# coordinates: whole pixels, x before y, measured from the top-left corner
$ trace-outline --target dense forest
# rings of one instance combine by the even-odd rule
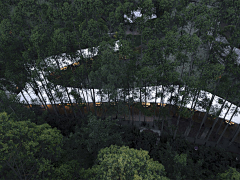
[[[234,48],[240,48],[240,16],[240,1],[198,0],[121,0],[117,1],[81,0],[2,0],[0,4],[1,23],[0,28],[0,179],[83,179],[124,179],[128,180],[173,179],[240,179],[240,170],[239,153],[230,152],[230,147],[238,145],[240,128],[238,123],[232,125],[231,121],[239,106],[239,63]],[[162,86],[162,90],[156,93],[155,102],[146,108],[146,99],[149,95],[149,86]],[[66,53],[73,62],[67,67],[62,67],[59,59],[62,53]],[[214,115],[210,114],[215,96],[223,97],[219,102],[221,106]],[[223,109],[234,112],[230,120],[225,123],[225,118],[218,118]],[[93,57],[84,57],[81,50],[88,48],[91,53],[98,46],[98,55]],[[108,102],[96,102],[94,89],[99,89],[100,95],[108,97]],[[157,103],[156,98],[163,98],[166,92],[171,93],[169,104]],[[197,100],[200,95],[201,90],[211,92],[212,96],[201,101]],[[82,95],[85,89],[92,89],[91,102]],[[140,100],[135,102],[133,97],[128,96],[136,87],[140,93],[133,93]],[[194,111],[197,106],[201,106],[207,111],[204,113]],[[118,52],[112,49],[117,39],[120,45]],[[140,9],[142,17],[135,17],[132,12]],[[187,109],[184,105],[189,102],[189,98],[193,98],[191,108]],[[215,41],[218,36],[226,38],[227,42]],[[225,149],[220,146],[223,139],[228,141]],[[46,58],[51,56],[56,65],[52,65]],[[138,125],[134,120],[134,114],[139,114]],[[224,49],[230,47],[229,53],[223,57]],[[18,94],[24,97],[26,104],[20,101]],[[128,22],[124,16],[131,17],[133,23]],[[175,90],[172,85],[177,85],[177,94],[172,93]],[[43,97],[44,92],[48,96],[50,103]],[[206,129],[208,129],[207,136],[201,137]],[[28,101],[24,94],[28,94],[32,101]],[[187,141],[187,137],[192,137],[193,142]],[[207,146],[212,143],[212,139],[216,140],[213,146]],[[150,124],[147,120],[150,116],[153,120]],[[70,92],[67,87],[75,87]],[[140,121],[142,114],[145,121]],[[6,95],[7,90],[12,95]],[[154,14],[155,18],[148,19]],[[121,88],[121,95],[117,89]],[[236,108],[230,109],[233,104]],[[226,102],[231,102],[230,106]]]

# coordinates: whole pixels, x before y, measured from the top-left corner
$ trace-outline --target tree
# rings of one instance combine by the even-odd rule
[[[180,77],[180,81],[185,85],[185,92],[183,92],[184,94],[182,98],[177,123],[177,127],[174,133],[174,137],[173,138],[175,139],[178,128],[180,117],[182,115],[187,116],[189,115],[185,114],[183,110],[187,110],[184,106],[189,103],[189,99],[188,96],[189,96],[191,91],[195,89],[190,88],[188,88],[194,86],[195,82],[194,84],[192,80],[194,78],[193,73],[194,73],[193,69],[195,64],[194,62],[195,58],[191,57],[191,59],[189,67],[189,72],[188,70],[184,72],[184,69],[187,69],[187,66],[188,64],[184,66],[185,63],[188,63],[188,58],[186,57],[187,53],[197,54],[196,53],[195,48],[196,50],[200,43],[199,38],[194,35],[189,37],[188,35],[184,35],[179,38],[179,47],[183,47],[184,45],[185,53],[186,54],[179,53],[178,52],[176,61],[181,61],[183,64]],[[178,93],[180,93],[180,91],[179,91],[181,86],[179,84]],[[191,28],[190,31],[191,33]]]
[[[107,108],[110,108],[110,100],[111,102],[115,100],[118,94],[117,88],[122,86],[122,77],[124,73],[123,70],[122,64],[118,57],[114,54],[113,53],[106,43],[107,42],[104,42],[100,44],[100,48],[99,49],[100,53],[98,57],[98,61],[93,61],[95,66],[95,62],[99,64],[98,68],[95,72],[91,71],[89,77],[91,81],[95,88],[99,83],[102,90],[103,91],[100,91],[102,98],[106,93],[109,100]],[[110,109],[107,109],[107,112],[111,111]],[[103,112],[103,117],[105,117],[105,115]],[[108,115],[112,115],[112,111],[111,113],[111,114]],[[102,105],[105,106],[105,105],[106,104]],[[119,105],[120,104],[116,105],[119,106]]]
[[[230,180],[236,179],[240,179],[240,172],[238,172],[235,168],[229,167],[230,168],[223,173],[219,173],[217,174],[217,178],[221,180],[226,179],[232,179]]]
[[[221,83],[221,90],[225,91],[225,89],[227,89],[227,93],[224,101],[224,103],[222,99],[218,99],[218,103],[221,104],[222,104],[220,110],[219,109],[215,115],[217,117],[213,118],[215,119],[210,131],[205,139],[205,143],[204,143],[205,145],[208,140],[217,122],[218,122],[219,116],[221,114],[222,110],[226,105],[225,104],[229,96],[229,95],[233,95],[233,86],[234,82],[232,82],[232,83],[229,87],[230,80],[228,79],[223,82],[225,83]],[[226,76],[222,76],[224,77],[220,77],[223,78],[227,78]],[[221,127],[222,123],[221,124],[219,127]],[[231,92],[230,90],[231,88]]]
[[[47,124],[37,125],[29,121],[17,121],[13,119],[5,112],[0,114],[0,141],[1,151],[0,155],[1,167],[1,174],[5,176],[8,179],[21,179],[32,178],[36,179],[41,178],[48,178],[51,173],[54,163],[59,160],[62,149],[62,136],[58,129],[53,129]]]
[[[99,154],[94,166],[90,169],[85,170],[81,169],[84,174],[84,178],[93,179],[113,179],[111,178],[118,179],[141,179],[169,179],[164,175],[166,174],[163,165],[149,158],[148,152],[143,150],[139,150],[129,149],[129,147],[112,145],[111,146],[100,150]]]
[[[14,11],[13,21],[6,15],[1,14],[3,19],[1,22],[1,34],[3,34],[1,41],[3,45],[1,47],[4,53],[1,57],[8,56],[11,60],[8,66],[4,71],[9,77],[15,73],[11,72],[10,64],[23,64],[27,62],[38,65],[41,71],[40,62],[49,55],[54,55],[59,58],[62,51],[71,56],[76,55],[76,50],[84,47],[91,47],[99,45],[100,42],[105,41],[112,45],[114,41],[110,41],[106,34],[109,29],[118,31],[120,40],[124,47],[120,51],[120,55],[129,55],[132,61],[134,55],[137,64],[139,62],[137,74],[138,87],[140,88],[140,102],[142,98],[142,92],[146,91],[147,81],[154,80],[150,83],[165,83],[168,79],[168,83],[178,80],[185,86],[191,84],[193,80],[192,69],[190,65],[190,70],[184,71],[184,67],[186,58],[186,47],[181,47],[180,43],[176,43],[177,28],[186,25],[188,20],[190,20],[197,15],[198,17],[194,22],[195,27],[199,28],[198,34],[202,33],[201,37],[204,45],[209,42],[214,45],[212,49],[208,48],[208,56],[205,62],[214,63],[212,67],[217,67],[216,62],[221,58],[220,52],[228,44],[223,44],[212,41],[220,30],[218,29],[216,20],[223,20],[219,9],[215,9],[211,11],[206,7],[206,2],[200,3],[196,6],[191,5],[186,11],[184,6],[188,5],[189,1],[180,1],[178,5],[176,1],[144,1],[133,1],[116,3],[97,1],[93,3],[86,1],[63,2],[56,4],[50,2],[33,4],[32,0],[21,2],[15,4],[16,8]],[[142,18],[135,19],[135,26],[141,33],[140,37],[141,45],[140,54],[133,54],[128,49],[134,42],[125,43],[127,38],[124,29],[125,25],[123,15],[125,12],[129,15],[130,11],[139,7],[143,14]],[[235,45],[237,42],[237,29],[231,26],[238,25],[233,19],[233,13],[231,10],[229,19],[233,25],[228,27],[233,37],[230,45]],[[42,97],[42,87],[38,88],[35,78],[29,85],[36,89],[39,99],[47,108],[46,103]],[[151,42],[154,43],[153,38],[159,40],[164,37],[166,41],[158,41],[165,44],[164,49],[160,44],[153,49],[150,48]],[[153,21],[145,21],[145,18],[152,14],[152,9],[156,6],[156,10],[157,18]],[[73,103],[70,98],[71,93],[66,89],[65,79],[63,84],[66,97],[73,108]],[[92,98],[95,104],[95,96],[93,83],[91,84],[89,76],[86,77],[89,89],[93,90]],[[155,72],[151,67],[161,71],[159,76],[148,78],[146,74]],[[11,40],[16,46],[6,48],[13,33],[18,42]],[[165,59],[172,54],[178,56],[179,61],[171,62]],[[125,87],[124,101],[126,100],[126,96],[130,89],[132,82],[127,82]],[[18,47],[23,53],[22,57],[18,52],[15,56],[10,56],[13,47],[15,51]],[[124,81],[127,76],[112,76],[108,72],[103,76],[110,76],[109,78],[118,78]],[[211,85],[215,85],[215,81],[209,81],[207,88],[213,92],[215,88]],[[17,20],[21,21],[23,27],[15,27],[14,24]],[[178,75],[175,71],[180,64],[181,75],[179,80]],[[219,75],[216,68],[212,74],[206,72],[207,75],[211,76]],[[214,27],[213,36],[208,36],[207,31]],[[233,63],[232,58],[225,58],[224,62]],[[106,93],[109,94],[112,87],[106,87]],[[51,89],[52,85],[44,89],[47,93]],[[185,54],[175,53],[180,50],[185,50]],[[22,60],[14,61],[13,59],[19,56]],[[29,67],[26,75],[20,77],[29,77]],[[160,51],[164,51],[161,55],[166,58],[159,57]],[[207,17],[214,22],[205,21]],[[12,33],[8,32],[11,28],[15,29]],[[104,63],[105,73],[108,66]],[[115,19],[114,23],[117,27],[113,27],[112,22]],[[1,63],[7,62],[7,57]],[[24,23],[28,24],[24,30]],[[191,43],[187,42],[185,44],[191,46]],[[145,101],[148,94],[145,92]],[[127,100],[130,108],[130,99]],[[202,122],[206,120],[207,113]],[[175,16],[171,17],[174,10]],[[49,98],[53,97],[49,92]],[[37,60],[37,62],[31,61],[32,59]],[[170,28],[174,30],[168,32]],[[153,59],[151,54],[155,54]],[[92,65],[97,66],[97,62]],[[164,65],[164,69],[159,67]],[[189,79],[185,75],[187,72]],[[186,38],[183,34],[182,39]],[[142,74],[144,71],[149,73]],[[230,6],[230,0],[227,5]],[[190,62],[193,63],[193,57]],[[16,82],[19,80],[13,78]],[[220,7],[225,5],[222,3]],[[127,71],[133,70],[129,68]],[[22,6],[25,9],[21,10]],[[231,32],[235,30],[236,33]]]
[[[32,120],[30,121],[37,124],[41,124],[44,123],[43,121],[45,114],[44,112],[42,115],[42,116],[37,115],[38,111],[38,109],[32,106],[32,110],[29,110],[31,109],[25,107],[19,100],[19,97],[16,95],[10,95],[10,97],[7,97],[5,93],[1,91],[0,94],[0,112],[7,112],[5,113],[9,114],[10,118],[12,118],[18,121],[25,121],[29,119]]]
[[[195,137],[195,141],[198,136],[201,128],[206,119],[211,107],[215,96],[216,88],[217,85],[215,85],[215,89],[214,93],[211,98],[209,102],[209,99],[208,98],[202,99],[205,101],[206,100],[207,101],[205,105],[206,109],[206,111],[204,117],[205,118],[203,118],[198,131]],[[219,78],[217,84],[218,84],[220,80]],[[218,66],[217,67],[218,69]]]
[[[124,145],[120,135],[116,130],[120,127],[115,123],[119,120],[111,120],[109,116],[104,120],[99,119],[91,113],[89,113],[80,126],[76,126],[74,133],[70,133],[69,137],[65,139],[64,143],[65,155],[64,160],[70,161],[73,160],[77,160],[81,167],[88,168],[92,166],[94,161],[97,157],[97,154],[100,149],[110,146],[111,144]],[[77,156],[76,158],[76,154],[80,154]]]
[[[240,104],[240,102],[239,102],[234,111],[231,117],[223,131],[218,139],[216,145],[215,143],[215,147],[218,145],[222,137],[226,130],[229,125],[230,121],[231,123],[232,117],[236,114],[234,113],[239,112],[237,110]]]
[[[206,31],[201,29],[203,29],[202,27],[204,26],[200,26],[198,25],[199,23],[197,22],[202,22],[199,24],[201,24],[205,21],[196,20],[198,21],[194,21],[196,22],[195,25],[197,28],[200,27],[202,28],[199,28],[201,32]],[[195,6],[189,6],[191,7],[187,9],[188,12],[192,12],[189,14],[190,15],[189,17],[196,17],[194,16],[192,16],[190,14],[192,13],[194,13],[196,16],[196,12],[199,13],[193,9],[191,8]],[[211,9],[208,9],[210,10],[206,9],[209,11],[209,13],[216,14],[213,16],[212,17],[216,18],[218,14],[216,13],[218,12],[210,11]],[[215,37],[217,30],[216,25],[215,23],[215,28],[213,33],[214,37]],[[202,123],[204,122],[207,116],[208,112],[208,110],[206,114],[205,112],[205,117],[203,119]],[[210,58],[208,59],[212,61],[213,56],[210,53]],[[216,50],[216,48],[214,49],[213,47],[210,52]],[[199,18],[200,19],[203,17],[200,12],[201,17],[200,15]],[[209,36],[206,37],[208,37],[209,38],[204,38],[208,40],[209,39],[210,41]],[[207,41],[205,39],[204,43]],[[209,27],[211,26],[207,26],[205,27]],[[203,25],[206,25],[206,21],[205,24]],[[205,5],[204,7],[206,7]],[[190,10],[192,9],[192,11]],[[216,93],[215,91],[214,93]],[[212,73],[212,70],[211,71]],[[214,99],[214,96],[213,97]],[[210,107],[209,108],[210,110]],[[201,129],[201,126],[200,127]]]

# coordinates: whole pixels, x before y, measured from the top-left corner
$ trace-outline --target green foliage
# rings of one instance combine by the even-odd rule
[[[137,137],[136,149],[140,149],[141,148],[148,151],[149,152],[150,152],[156,147],[157,137],[158,139],[158,134],[153,132],[145,131],[144,131],[139,135],[141,136]]]
[[[9,117],[6,112],[0,113],[0,155],[1,173],[8,173],[8,177],[15,178],[28,178],[33,177],[38,179],[37,177],[41,178],[45,176],[52,171],[53,165],[52,163],[59,160],[62,149],[62,136],[58,129],[53,129],[47,124],[37,125],[29,121],[16,121],[10,118]]]
[[[84,174],[85,178],[92,179],[119,179],[132,180],[132,179],[136,180],[151,179],[169,179],[165,175],[165,171],[163,165],[151,159],[150,158],[147,151],[141,150],[130,149],[124,146],[120,147],[115,145],[111,145],[111,146],[100,150],[98,157],[94,166],[90,169],[85,170]]]
[[[100,58],[92,64],[92,72],[88,72],[90,68],[83,66],[78,70],[80,75],[76,75],[78,82],[88,80],[87,87],[98,86],[101,82],[105,94],[110,93],[110,98],[118,97],[116,93],[116,87],[124,87],[123,94],[131,87],[135,86],[135,82],[142,87],[147,84],[168,83],[182,82],[186,85],[214,92],[217,79],[223,72],[225,73],[217,89],[221,89],[221,97],[226,97],[228,85],[227,81],[235,83],[231,89],[231,99],[236,99],[238,87],[239,68],[236,64],[236,56],[231,52],[224,60],[224,65],[217,62],[220,58],[224,47],[230,44],[232,48],[239,44],[239,31],[237,27],[239,10],[237,2],[233,6],[232,1],[222,3],[218,2],[219,8],[210,8],[204,3],[196,5],[192,3],[186,8],[190,1],[156,0],[122,2],[81,0],[72,2],[40,2],[36,3],[32,0],[26,0],[15,3],[0,2],[0,13],[2,18],[0,26],[0,85],[16,92],[15,87],[10,85],[12,81],[23,88],[28,80],[37,74],[28,68],[27,63],[36,67],[46,57],[59,54],[63,51],[73,55],[76,50],[101,45],[103,50],[99,52]],[[85,164],[90,166],[99,150],[113,144],[123,145],[120,134],[116,129],[121,129],[109,120],[98,120],[94,116],[89,117],[89,121],[80,128],[76,128],[76,132],[66,139],[66,149],[62,154],[60,162],[55,153],[60,153],[60,145],[54,146],[55,141],[58,145],[61,139],[58,132],[45,124],[38,126],[31,123],[42,118],[37,119],[30,111],[20,106],[19,100],[7,99],[0,96],[0,109],[10,115],[1,115],[0,133],[1,141],[1,172],[9,172],[12,176],[6,179],[16,179],[23,175],[23,168],[30,178],[30,173],[34,174],[34,179],[47,179],[47,173],[56,173],[50,179],[74,179],[77,175],[76,171]],[[218,162],[213,164],[216,160],[217,156],[207,151],[193,152],[187,151],[186,143],[170,144],[171,134],[165,137],[163,132],[161,141],[169,143],[165,146],[162,142],[163,149],[158,149],[154,147],[155,137],[148,133],[140,133],[138,128],[131,131],[125,130],[126,143],[134,147],[149,150],[153,157],[164,164],[170,178],[175,179],[185,178],[189,179],[214,177],[214,173],[223,171],[228,159],[223,156],[223,163]],[[130,11],[137,9],[141,8],[143,16],[135,20],[134,28],[137,27],[142,34],[134,37],[124,34],[124,14],[130,15]],[[118,57],[103,45],[113,43],[105,32],[109,31],[118,32],[115,37],[124,45],[119,49],[119,54],[129,56],[130,62],[120,64]],[[191,35],[185,31],[179,38],[178,28],[182,27],[188,22],[193,22],[189,32],[196,28],[203,34],[198,37],[195,32]],[[199,45],[211,44],[212,48],[207,58],[197,57]],[[222,35],[228,31],[232,37],[228,38],[229,44],[213,41],[218,33]],[[222,178],[238,178],[236,170],[231,169],[225,173],[218,175]],[[216,19],[231,24],[221,31],[217,28]],[[60,84],[66,85],[73,84],[74,77],[66,76]],[[154,20],[145,22],[147,16],[152,15],[152,10],[155,5],[157,18]],[[109,167],[100,167],[96,165],[91,170],[85,171],[93,174]],[[127,112],[125,104],[119,102],[118,109],[121,115]],[[129,157],[126,155],[118,156],[113,157],[121,160],[119,169],[124,168],[124,162],[123,157]],[[167,118],[167,109],[161,108],[159,117]],[[181,115],[186,118],[191,116],[190,112],[185,108]],[[133,52],[132,47],[141,45],[142,51]],[[131,179],[141,179],[138,173],[133,172]],[[150,115],[150,111],[138,108],[146,115]],[[194,73],[203,70],[202,77]],[[170,55],[176,56],[175,60],[169,59]],[[141,157],[133,156],[132,162]],[[180,74],[177,69],[184,65]],[[175,17],[170,14],[176,9]],[[213,35],[207,34],[209,30],[213,31]],[[108,162],[112,162],[112,158],[107,157]],[[103,159],[101,166],[107,163]],[[113,168],[118,165],[116,159]],[[65,123],[65,130],[70,131]],[[177,152],[172,151],[174,145]],[[149,172],[147,168],[141,172]],[[74,97],[78,99],[77,95],[73,93]],[[205,103],[204,108],[209,104]],[[53,89],[49,85],[48,89]],[[184,149],[189,154],[185,154]]]
[[[194,113],[195,112],[190,111],[188,108],[184,107],[181,108],[183,109],[179,112],[181,117],[186,118],[186,119],[191,117]]]
[[[76,179],[77,176],[79,179],[79,173],[77,173],[80,167],[79,164],[80,163],[76,160],[70,160],[72,161],[67,161],[62,163],[57,167],[54,168],[54,170],[52,174],[54,179],[65,179],[63,180],[72,179],[70,180]]]
[[[226,179],[233,180],[240,180],[240,172],[239,172],[234,168],[231,167],[223,173],[218,173],[217,178],[217,179],[222,180]]]
[[[88,152],[92,152],[97,151],[111,144],[111,143],[122,144],[122,142],[120,134],[116,133],[114,133],[111,129],[114,125],[118,125],[116,123],[118,120],[111,121],[111,119],[109,116],[107,119],[103,120],[97,119],[97,117],[91,114],[90,114],[88,118],[88,123],[87,125],[83,125],[80,130],[82,133],[82,138],[85,139],[85,143],[87,144],[86,149],[87,147]]]
[[[65,139],[64,144],[64,149],[66,150],[65,155],[67,160],[75,160],[77,159],[81,166],[85,168],[92,167],[93,163],[97,156],[98,151],[103,148],[110,146],[111,144],[122,145],[123,145],[123,142],[121,136],[121,132],[117,129],[120,127],[116,124],[117,120],[113,121],[110,120],[110,117],[104,120],[97,119],[97,117],[96,117],[90,113],[86,119],[86,122],[82,123],[82,126],[80,127],[77,126],[75,129],[75,133],[70,133],[69,137]],[[76,157],[75,154],[79,154]]]
[[[6,92],[0,90],[0,102],[1,100],[0,107],[0,112],[5,112],[11,116],[9,117],[16,119],[14,120],[22,121],[30,119],[33,121],[38,118],[35,116],[34,112],[28,109],[20,104],[19,97],[16,96],[18,95],[10,95],[10,97],[8,98],[5,93]],[[40,120],[40,117],[39,119]]]

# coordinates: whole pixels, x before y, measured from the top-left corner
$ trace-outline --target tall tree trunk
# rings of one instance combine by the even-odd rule
[[[163,131],[164,122],[164,118],[165,117],[161,116],[161,110],[163,107],[163,103],[164,91],[164,87],[162,84],[162,91],[160,103],[159,111],[158,120],[159,123],[160,119],[160,115],[161,117],[162,125],[161,130],[161,134]]]
[[[28,84],[32,87],[33,90],[36,89],[38,90],[36,94],[36,91],[35,93],[38,97],[42,104],[44,104],[44,105],[50,114],[50,111],[47,105],[45,100],[44,100],[41,92],[37,86],[36,87],[35,89],[31,83]],[[40,96],[41,94],[42,100],[38,94],[39,92]],[[33,84],[36,84],[34,77],[33,79],[35,83]]]
[[[67,87],[65,87],[66,92],[71,106],[72,112],[73,110],[74,118],[77,118],[76,114],[72,101],[68,92]]]
[[[78,107],[81,117],[84,118],[85,117],[84,108],[83,109],[83,113],[80,106],[79,107],[77,102],[76,105]],[[78,87],[77,90],[79,95],[80,95],[80,91]]]
[[[145,85],[145,108],[144,106],[146,112],[146,107],[147,109],[146,105],[147,101],[146,100],[146,82]],[[145,119],[145,112],[144,115],[144,122],[146,122]]]
[[[231,121],[233,117],[237,111],[238,108],[240,104],[240,102],[239,102],[235,109],[235,110],[227,124],[219,138],[216,144],[215,143],[215,147],[218,145],[221,139],[229,125],[229,124]]]
[[[225,114],[224,119],[223,117],[223,123],[222,123],[221,122],[215,134],[216,137],[218,133],[222,126],[222,125],[224,123],[226,116],[228,113],[232,105],[232,104],[231,102],[230,106]]]
[[[68,115],[64,105],[63,99],[61,98],[59,98],[62,106],[64,110],[64,112],[66,116],[67,118],[68,116]],[[56,85],[54,83],[54,88],[55,92],[58,92]],[[43,61],[46,67],[48,66],[45,61]],[[49,73],[50,73],[50,72],[49,71]]]
[[[238,127],[237,127],[233,137],[231,139],[228,145],[228,147],[232,145],[230,144],[232,144],[239,133],[240,131],[240,124],[238,124]]]
[[[205,122],[205,121],[207,118],[209,110],[207,110],[205,113],[204,118],[203,118],[197,133],[194,139],[194,144],[200,132],[202,126]],[[212,97],[210,101],[210,105],[208,106],[209,108],[210,110],[210,108],[212,104],[213,98],[214,100],[215,95],[212,95]]]
[[[46,89],[40,76],[39,75],[38,73],[38,77],[41,82],[42,86],[44,89],[47,95],[49,100],[50,100],[51,105],[56,115],[59,116],[59,111],[58,113],[57,109],[55,105],[56,105],[55,101],[53,105],[52,101],[54,101],[54,100],[53,96],[50,96],[48,91]],[[45,82],[46,84],[46,80],[43,72],[41,69]]]
[[[71,106],[72,112],[73,110],[74,118],[76,118],[77,117],[74,109],[73,106],[71,99],[68,92],[67,87],[63,87],[65,88],[65,92],[66,92]],[[54,58],[59,69],[60,69],[59,61],[55,58]],[[63,77],[61,70],[60,72],[61,76]]]
[[[195,110],[196,105],[198,101],[198,98],[201,92],[201,87],[199,91],[199,88],[196,88],[196,91],[194,96],[193,101],[191,108],[193,110]],[[191,116],[190,123],[190,124],[186,130],[184,134],[185,134],[185,139],[189,134],[193,125],[193,115],[196,113],[194,112],[195,113]],[[200,78],[201,78],[203,73],[203,68],[200,74]],[[197,98],[195,98],[196,96],[197,93]],[[194,108],[193,106],[194,103]]]
[[[185,87],[185,91],[187,91],[187,93],[184,94],[182,99],[181,102],[181,107],[179,111],[179,115],[178,116],[176,129],[174,133],[173,140],[175,140],[177,131],[178,129],[180,117],[180,112],[184,109],[183,105],[185,97],[187,96],[189,91],[188,91],[188,87]]]
[[[155,91],[156,91],[155,98],[155,105],[154,114],[153,121],[153,125],[154,127],[154,122],[156,114],[156,110],[157,106],[156,102],[157,96],[157,86],[154,87],[156,88]]]
[[[204,144],[205,146],[207,141],[208,142],[209,137],[210,137],[213,130],[215,126],[218,121],[219,117],[220,114],[219,114],[217,118],[215,120],[212,126],[210,131],[207,136],[207,137],[204,142]],[[222,109],[223,109],[225,104],[227,100],[229,95],[229,91],[228,91],[224,101],[220,109],[220,113],[221,113]],[[233,84],[232,82],[232,84],[229,89],[231,89],[231,88]]]
[[[29,107],[32,112],[33,110],[28,101],[24,95],[22,91],[21,92],[21,93]]]
[[[130,93],[129,88],[130,90],[129,82],[128,85],[128,95],[129,93],[128,103],[129,117],[129,124],[131,119],[131,114],[130,103],[129,98],[130,100]]]
[[[216,90],[216,88],[220,81],[220,79],[218,79],[218,81],[215,86],[214,90],[214,94],[212,96],[207,108],[207,110],[205,114],[203,119],[202,120],[201,124],[197,133],[194,139],[194,144],[199,134],[203,124],[204,124],[206,120],[211,107],[214,99],[216,95],[215,96]]]
[[[192,110],[194,111],[197,103],[198,102],[198,98],[201,91],[202,90],[197,90],[196,88],[196,92],[194,98],[192,102],[191,109]],[[186,129],[184,134],[185,136],[185,139],[189,134],[193,125],[193,117],[195,113],[195,111],[191,117],[190,122],[190,124]],[[197,93],[197,97],[195,101],[195,99]],[[193,105],[194,103],[194,107]]]
[[[96,106],[95,97],[94,88],[91,88],[90,91],[92,100],[93,100],[93,104],[95,113],[96,118],[97,116],[97,111]],[[89,80],[87,76],[87,78],[89,84]],[[91,90],[91,89],[93,90],[93,94]]]

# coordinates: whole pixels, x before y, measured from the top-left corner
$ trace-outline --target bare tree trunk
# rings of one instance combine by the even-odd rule
[[[129,97],[130,99],[130,95],[129,88],[130,88],[128,83],[128,95],[129,93],[128,103],[129,117],[129,122],[130,124],[131,116],[130,104]]]
[[[44,104],[45,107],[45,106],[49,113],[50,113],[50,111],[44,99],[44,100],[40,90],[38,89],[38,87],[36,87],[36,88],[38,90],[37,93],[35,92],[36,95],[37,95],[42,104]],[[33,90],[36,89],[32,85],[31,83],[28,84],[31,86]],[[38,92],[41,95],[42,99],[40,98],[40,96],[38,95]],[[34,78],[33,78],[34,79]],[[34,81],[35,81],[35,80]]]
[[[67,116],[65,117],[68,117],[64,104],[63,100],[61,99],[63,98],[59,98],[61,103],[64,110],[65,115]],[[54,88],[55,92],[59,92],[58,91],[55,85],[54,84]],[[45,61],[43,61],[46,67],[47,67],[47,65]]]
[[[206,143],[208,140],[217,122],[218,122],[219,116],[215,119],[215,120],[213,125],[212,126],[210,131],[207,136],[206,140],[204,142],[205,146],[206,144]],[[225,104],[229,94],[228,92],[227,95],[225,99],[223,104],[222,105],[220,109],[220,114]]]
[[[208,114],[209,110],[208,110],[207,110],[204,116],[204,118],[203,118],[197,133],[194,139],[195,139],[194,142],[195,142],[200,132],[202,125],[204,124]],[[210,108],[212,105],[212,103],[214,99],[215,95],[212,95],[212,97],[210,101],[210,105],[208,106],[209,108],[210,110]]]
[[[34,102],[34,101],[31,96],[27,90],[25,90],[25,91],[29,96],[32,102]],[[42,105],[44,108],[44,110],[48,110],[47,109],[44,105],[44,102],[43,104],[41,100]],[[31,85],[30,84],[30,86],[31,86]],[[31,104],[30,105],[31,107]]]
[[[71,105],[72,110],[74,114],[74,118],[76,118],[75,110],[73,109],[73,105],[70,97],[68,92],[67,87],[64,87],[68,97],[69,101]],[[59,69],[60,69],[59,61],[54,57],[54,58]],[[61,76],[62,74],[62,72],[60,71]]]
[[[183,104],[184,100],[188,93],[186,93],[185,95],[184,93],[181,103],[181,108],[180,108],[178,117],[177,122],[176,129],[174,133],[173,140],[175,140],[177,131],[178,129],[180,117],[180,113],[184,107],[183,108]],[[187,92],[188,92],[188,89],[189,88],[185,87]]]
[[[80,109],[79,111],[82,118],[86,117],[85,116],[84,109],[83,107],[83,112],[82,112],[80,107],[79,107],[77,103],[76,102],[76,106]],[[80,92],[78,87],[77,89],[79,96],[80,94]]]
[[[145,107],[144,107],[146,111],[147,106],[146,108],[146,82],[145,84]],[[144,122],[146,122],[145,117],[145,113],[144,116]]]
[[[195,109],[199,95],[201,91],[202,90],[197,90],[196,88],[196,93],[195,93],[193,101],[192,100],[191,110],[195,111]],[[191,130],[193,123],[193,115],[196,113],[194,112],[191,117],[190,121],[190,125],[187,127],[184,134],[186,138],[188,136]],[[196,95],[197,93],[197,97],[195,100]],[[194,107],[193,105],[194,103]]]
[[[73,108],[73,104],[67,89],[67,87],[65,87],[66,92],[69,99],[70,105],[71,103],[71,108],[73,112],[74,116],[74,118],[77,118],[74,107]]]
[[[155,91],[156,89],[155,100],[155,105],[154,114],[153,121],[153,125],[154,127],[154,123],[156,115],[156,110],[157,106],[156,102],[157,96],[157,86],[154,88],[156,88]],[[157,82],[157,84],[158,84],[158,83]]]
[[[216,90],[216,88],[220,81],[220,79],[218,79],[218,81],[215,85],[214,90],[214,94],[213,94],[209,104],[208,103],[208,108],[205,114],[203,119],[202,120],[201,124],[197,133],[194,139],[194,144],[200,132],[202,126],[205,122],[206,120],[211,107],[214,99],[216,95],[215,96]]]
[[[93,104],[95,113],[96,118],[97,116],[97,112],[95,99],[95,95],[94,88],[91,88],[90,90],[92,99],[93,100]],[[87,77],[88,82],[89,84],[89,80]],[[91,90],[91,89],[93,90],[93,94]]]
[[[31,111],[33,111],[33,110],[28,101],[24,95],[22,91],[21,92],[21,93],[28,105]]]
[[[164,92],[164,87],[162,84],[162,92],[161,97],[159,110],[158,121],[159,122],[161,114],[161,110],[163,107],[162,108],[163,104],[163,100]],[[162,125],[161,130],[161,134],[163,131],[164,119],[165,118],[161,117]]]
[[[231,102],[230,106],[225,114],[224,119],[223,117],[223,122],[225,121],[226,116],[228,113],[232,105],[232,104]],[[221,123],[218,128],[215,134],[216,135],[217,135],[220,129],[221,129],[222,123]]]
[[[45,90],[46,94],[47,94],[48,98],[50,100],[51,105],[55,113],[58,116],[59,115],[58,111],[56,110],[55,105],[53,104],[51,99],[53,99],[53,97],[50,97],[50,96],[43,83],[43,81],[42,80],[38,73],[38,77],[41,82],[41,83],[44,90]],[[43,76],[45,76],[43,75]],[[44,78],[45,79],[45,77]],[[43,73],[42,73],[43,74]]]
[[[240,104],[240,102],[239,102],[235,109],[235,110],[227,124],[219,138],[216,144],[215,143],[215,148],[219,143],[226,130],[229,125],[229,124],[231,121],[234,115],[237,111],[238,108]]]
[[[238,124],[238,127],[235,132],[233,137],[231,139],[228,145],[228,147],[232,145],[230,144],[232,144],[239,133],[240,129],[240,124]]]

